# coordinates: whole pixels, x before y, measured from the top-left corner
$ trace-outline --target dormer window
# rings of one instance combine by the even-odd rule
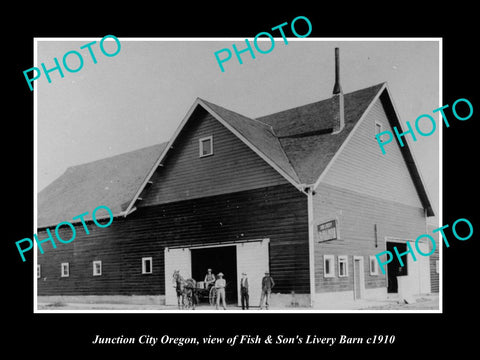
[[[202,157],[213,155],[213,136],[209,136],[209,137],[200,138],[199,141],[199,156]]]

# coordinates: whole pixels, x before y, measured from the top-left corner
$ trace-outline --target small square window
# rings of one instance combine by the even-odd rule
[[[69,277],[69,263],[61,263],[61,277]]]
[[[93,276],[98,276],[102,275],[102,262],[100,261],[93,261]]]
[[[203,138],[199,139],[199,156],[202,157],[213,155],[213,136]]]
[[[338,256],[338,276],[341,277],[347,277],[348,275],[348,257],[346,256]]]
[[[37,278],[40,278],[41,276],[41,265],[37,264]]]
[[[142,258],[142,274],[151,274],[152,272],[152,257],[146,257]]]
[[[332,255],[324,255],[324,277],[333,277],[335,276],[334,271],[334,256]]]
[[[369,261],[370,275],[378,275],[378,262],[375,256],[370,256],[369,259]]]

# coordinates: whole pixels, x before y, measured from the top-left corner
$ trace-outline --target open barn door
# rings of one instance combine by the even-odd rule
[[[177,248],[173,249],[165,248],[164,252],[165,266],[165,305],[177,305],[177,299],[175,287],[175,284],[173,280],[173,274],[175,270],[179,270],[181,275],[185,279],[191,278],[191,251],[187,248]]]
[[[261,281],[266,271],[269,271],[269,239],[265,239],[260,241],[237,243],[237,269],[238,305],[241,306],[240,282],[242,273],[246,272],[248,276],[249,288],[249,304],[254,307],[259,306],[261,293]]]

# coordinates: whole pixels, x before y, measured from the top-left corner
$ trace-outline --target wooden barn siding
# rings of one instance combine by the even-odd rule
[[[436,243],[436,249],[434,253],[429,257],[430,263],[430,268],[431,290],[432,293],[439,293],[439,273],[436,272],[436,261],[440,259],[439,252],[439,246],[442,246],[442,243],[439,243],[439,239],[440,237],[439,232],[433,233],[432,231],[440,227],[440,225],[436,225],[428,224],[427,229],[427,233],[435,239]],[[428,248],[431,250],[433,245]]]
[[[198,108],[182,131],[165,161],[164,166],[158,169],[152,178],[153,183],[143,197],[142,205],[146,206],[216,195],[288,183],[287,180],[269,165],[204,109]],[[213,135],[213,155],[199,158],[199,139]]]
[[[38,262],[42,267],[42,279],[38,283],[38,295],[105,295],[122,294],[155,295],[164,294],[164,246],[185,246],[234,240],[270,238],[270,270],[276,282],[275,291],[287,293],[293,290],[299,293],[309,293],[308,232],[307,197],[289,184],[211,197],[141,208],[125,219],[118,219],[108,228],[99,228],[89,223],[90,235],[85,235],[82,229],[77,229],[77,238],[70,244],[60,244],[56,250],[45,247],[45,255],[38,254]],[[153,257],[153,274],[141,275],[141,257]],[[70,278],[60,278],[60,262],[70,262]],[[92,276],[92,264],[94,260],[102,260],[102,276]]]
[[[419,235],[425,233],[425,221],[422,208],[405,205],[321,183],[313,199],[314,211],[315,271],[316,292],[327,292],[349,290],[353,290],[353,255],[364,256],[365,289],[386,287],[386,278],[381,272],[377,275],[370,275],[369,264],[369,257],[385,250],[385,236],[416,240]],[[339,229],[341,240],[320,243],[316,229],[317,225],[329,219],[339,219]],[[323,255],[335,255],[335,278],[324,278]],[[337,255],[348,255],[349,276],[344,278],[338,278],[338,262]],[[375,247],[375,239],[374,224],[377,224],[377,231],[378,247]]]
[[[435,252],[430,256],[430,272],[431,288],[431,292],[434,293],[438,293],[439,291],[439,273],[436,272],[436,261],[439,260],[438,241],[437,244],[437,248]],[[439,268],[441,268],[441,266],[439,263]]]
[[[398,144],[394,141],[385,146],[386,153],[384,156],[375,138],[375,122],[381,123],[383,131],[388,130],[393,133],[380,100],[377,100],[372,107],[349,141],[336,159],[334,164],[325,175],[323,182],[332,185],[348,189],[373,196],[417,207],[422,206],[409,172],[400,151]]]

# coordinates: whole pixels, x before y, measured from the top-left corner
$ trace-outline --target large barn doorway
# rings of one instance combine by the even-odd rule
[[[407,247],[406,243],[393,242],[387,241],[386,246],[386,250],[391,252],[393,254],[393,258],[391,262],[387,264],[387,273],[388,277],[387,292],[390,293],[398,293],[398,285],[397,276],[404,276],[408,275],[408,261],[404,256],[402,259],[404,263],[404,266],[400,266],[400,263],[398,259],[394,250],[394,247],[396,247],[398,252],[401,254],[407,251]]]
[[[178,270],[184,278],[193,278],[198,282],[204,280],[208,268],[212,268],[214,273],[222,272],[227,283],[226,300],[231,305],[240,305],[240,279],[243,272],[248,273],[250,306],[258,306],[260,301],[262,277],[269,268],[269,239],[264,239],[243,241],[227,245],[205,245],[197,247],[165,248],[164,254],[165,264],[165,304],[170,305],[177,305],[177,299],[172,277],[173,271]]]
[[[229,304],[237,304],[237,276],[236,245],[231,246],[223,246],[191,249],[191,265],[192,277],[197,281],[203,281],[209,267],[213,272],[216,276],[220,272],[222,272],[226,281],[226,302]]]

